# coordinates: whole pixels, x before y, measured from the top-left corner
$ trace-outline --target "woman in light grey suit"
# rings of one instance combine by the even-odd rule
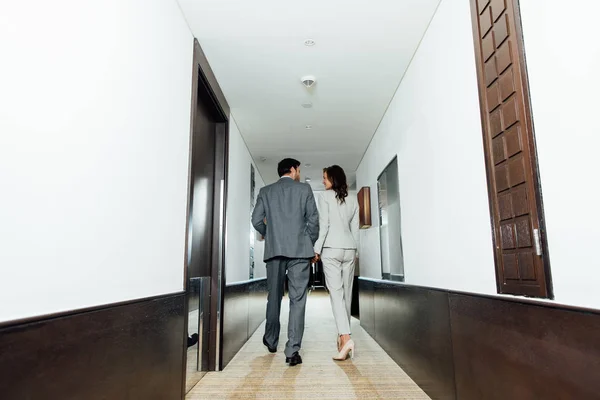
[[[322,259],[326,283],[330,296],[331,304],[338,331],[338,355],[333,359],[338,360],[344,360],[349,356],[354,357],[354,342],[351,338],[351,312],[352,290],[358,242],[359,208],[357,198],[349,197],[346,176],[343,169],[338,164],[323,169],[323,180],[326,190],[319,198],[319,222],[320,228],[319,237],[315,245],[315,254]]]

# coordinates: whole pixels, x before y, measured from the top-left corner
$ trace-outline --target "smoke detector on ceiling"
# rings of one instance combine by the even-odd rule
[[[316,82],[316,78],[314,76],[310,75],[302,78],[301,79],[302,84],[307,88],[311,88]]]

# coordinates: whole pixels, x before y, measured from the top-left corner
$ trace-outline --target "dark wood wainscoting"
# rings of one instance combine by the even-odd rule
[[[45,399],[182,399],[184,343],[184,292],[169,295],[66,313],[3,324],[0,328],[0,398],[8,400]]]
[[[249,309],[248,313],[249,317],[248,336],[249,339],[266,318],[267,288],[267,281],[266,278],[254,281],[252,285],[250,285],[248,290],[249,296]]]
[[[266,307],[267,291],[266,278],[264,278],[226,286],[224,297],[223,328],[223,367],[225,367],[254,333],[259,326],[264,321],[266,313]]]
[[[450,330],[448,299],[446,293],[399,285],[395,283],[360,279],[360,308],[361,325],[425,392],[435,399],[455,399],[454,371]]]
[[[460,399],[600,399],[600,313],[556,307],[506,301],[482,297],[449,293],[455,361],[457,394]]]
[[[596,378],[600,369],[600,350],[598,335],[600,331],[600,311],[581,309],[522,299],[514,299],[453,292],[361,278],[359,282],[361,324],[390,355],[432,399],[486,400],[491,399],[600,399],[600,380]]]
[[[376,338],[375,325],[374,294],[374,290],[376,283],[370,280],[359,278],[359,303],[360,325],[374,338]]]

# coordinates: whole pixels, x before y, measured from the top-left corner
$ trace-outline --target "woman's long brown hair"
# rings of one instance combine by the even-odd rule
[[[346,175],[344,171],[341,167],[337,165],[333,165],[325,168],[323,170],[327,175],[328,180],[332,183],[332,190],[334,190],[336,194],[336,197],[340,203],[345,203],[345,199],[348,195],[348,187],[347,182]]]

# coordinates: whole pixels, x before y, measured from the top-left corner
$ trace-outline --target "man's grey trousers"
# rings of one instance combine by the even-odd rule
[[[272,347],[277,347],[280,333],[280,312],[282,299],[284,292],[284,286],[287,270],[290,307],[289,306],[288,339],[285,349],[285,357],[290,357],[300,350],[304,331],[305,314],[308,286],[310,274],[310,260],[305,258],[299,259],[294,259],[282,257],[278,257],[268,261],[266,266],[267,274],[268,304],[267,302],[266,318],[265,341]]]

